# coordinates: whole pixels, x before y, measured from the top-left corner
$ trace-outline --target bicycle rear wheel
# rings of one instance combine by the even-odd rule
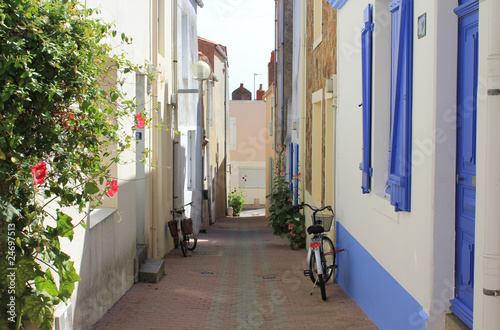
[[[327,283],[330,279],[331,278],[333,273],[334,273],[335,260],[336,256],[334,252],[335,252],[335,247],[333,243],[330,238],[327,237],[323,237],[322,240],[323,253],[322,255],[323,259],[322,261],[324,278],[324,282]]]
[[[197,235],[193,233],[194,234],[188,235],[186,235],[186,246],[188,250],[192,251],[196,248],[197,244]]]
[[[330,238],[323,236],[322,239],[322,243],[323,253],[321,254],[323,270],[323,279],[326,284],[332,276],[335,263],[335,254],[333,253],[335,250],[334,245]],[[312,282],[316,283],[317,274],[317,270],[314,253],[312,253],[309,262],[309,275]]]
[[[323,274],[319,274],[318,276],[318,280],[321,291],[321,296],[323,301],[327,300],[326,295],[325,282],[323,278]]]

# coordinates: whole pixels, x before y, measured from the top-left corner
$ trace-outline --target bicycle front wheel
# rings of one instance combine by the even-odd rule
[[[193,233],[194,234],[188,235],[186,235],[186,246],[188,250],[192,251],[196,248],[197,244],[197,235]]]
[[[186,237],[187,236],[183,235],[184,239],[180,239],[179,241],[182,253],[184,257],[187,257],[187,244]]]

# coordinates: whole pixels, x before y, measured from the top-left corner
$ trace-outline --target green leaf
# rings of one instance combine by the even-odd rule
[[[65,214],[61,212],[57,212],[57,231],[60,236],[64,237],[68,237],[71,241],[73,238],[74,231],[73,230],[73,226],[71,222],[72,218]]]
[[[54,297],[57,297],[59,293],[55,284],[52,280],[47,278],[47,279],[41,276],[37,276],[35,279],[35,284],[38,291],[43,292],[44,290],[50,295]]]
[[[26,286],[27,286],[26,282],[36,277],[36,273],[35,273],[34,269],[36,265],[34,261],[30,259],[23,258],[19,260],[17,266],[15,280],[16,293],[16,297],[21,297],[26,290]]]
[[[1,218],[7,220],[5,221],[10,222],[21,214],[19,212],[12,204],[5,200],[0,196],[0,214]]]
[[[60,282],[59,298],[63,299],[64,298],[70,298],[72,293],[74,289],[74,283],[81,280],[80,276],[76,272],[73,265],[72,261],[67,260],[62,263],[62,267],[59,272]]]
[[[52,329],[54,325],[53,314],[53,309],[48,306],[46,302],[44,302],[40,296],[34,295],[30,295],[25,298],[24,303],[24,311],[28,316],[34,325],[38,326],[42,330],[48,330]]]
[[[2,92],[4,93],[1,93],[1,98],[2,102],[5,102],[10,98],[11,94],[6,92]]]
[[[99,192],[100,190],[97,185],[93,182],[87,182],[85,186],[85,192],[89,194],[94,194]]]

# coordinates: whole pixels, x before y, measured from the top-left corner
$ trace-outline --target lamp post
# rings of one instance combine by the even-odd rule
[[[197,155],[199,158],[200,169],[199,172],[201,176],[199,180],[195,183],[195,187],[198,183],[202,183],[198,190],[200,193],[201,206],[200,211],[200,227],[203,222],[203,214],[204,210],[203,205],[203,182],[204,170],[202,150],[202,140],[203,136],[202,123],[202,115],[203,93],[203,81],[207,79],[211,76],[211,68],[205,61],[199,60],[191,66],[191,74],[194,79],[199,81],[199,88],[198,92],[199,96],[199,105],[197,113],[197,140],[196,145]]]

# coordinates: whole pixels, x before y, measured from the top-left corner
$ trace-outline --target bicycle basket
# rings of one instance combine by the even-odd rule
[[[333,214],[321,214],[317,213],[316,216],[316,223],[322,225],[325,231],[326,232],[330,231],[333,220]]]
[[[171,220],[169,221],[168,222],[168,226],[172,237],[176,237],[178,236],[177,227],[177,222],[175,220]]]
[[[182,228],[183,232],[185,235],[189,235],[193,233],[193,221],[191,218],[187,218],[182,220]]]

